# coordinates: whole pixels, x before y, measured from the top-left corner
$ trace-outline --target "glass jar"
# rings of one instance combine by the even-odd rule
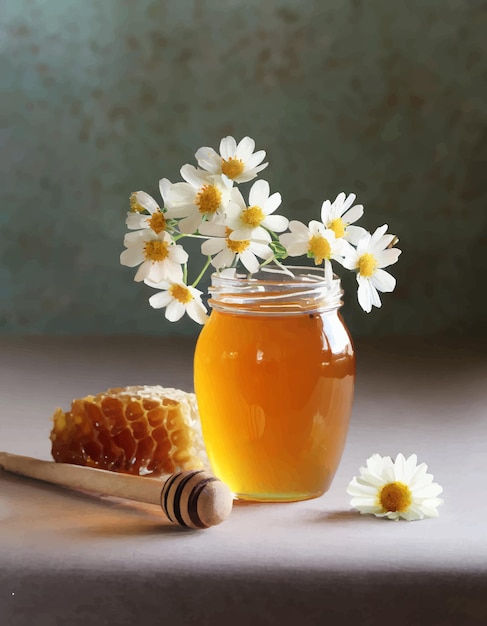
[[[291,267],[292,275],[280,270],[265,270],[251,276],[213,274],[209,302],[212,312],[199,337],[195,352],[194,376],[196,393],[207,452],[214,472],[241,499],[259,501],[295,501],[318,497],[328,489],[338,466],[346,439],[352,404],[355,374],[355,356],[350,336],[339,313],[342,292],[338,277],[326,282],[322,268]]]

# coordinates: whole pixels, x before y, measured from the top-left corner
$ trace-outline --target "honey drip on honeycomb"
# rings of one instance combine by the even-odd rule
[[[185,402],[180,398],[194,396],[177,390],[165,390],[159,387],[134,387],[122,389],[113,389],[99,395],[73,400],[70,412],[57,409],[53,417],[54,424],[50,437],[52,444],[52,455],[55,461],[87,466],[130,474],[149,475],[159,475],[187,469],[200,469],[208,465],[199,426],[199,421],[194,419],[196,402]],[[176,391],[176,399],[169,397],[171,391]],[[152,392],[152,398],[147,391],[158,389],[159,393]]]

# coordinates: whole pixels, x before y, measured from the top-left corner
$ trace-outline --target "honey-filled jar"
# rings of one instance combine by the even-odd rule
[[[352,406],[355,375],[355,357],[351,338],[340,314],[342,290],[337,276],[327,281],[321,268],[292,267],[287,270],[263,270],[251,276],[213,274],[209,302],[212,312],[199,337],[195,350],[194,381],[205,443],[213,471],[241,499],[256,501],[296,501],[318,497],[328,489],[339,464],[346,438]]]

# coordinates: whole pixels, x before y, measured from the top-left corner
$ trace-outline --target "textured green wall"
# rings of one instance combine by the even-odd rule
[[[372,228],[385,222],[400,236],[403,254],[393,272],[399,280],[396,293],[384,296],[385,306],[367,316],[358,307],[350,281],[344,312],[354,335],[398,333],[485,333],[484,290],[486,264],[487,82],[487,2],[474,0],[206,0],[3,0],[0,39],[1,69],[1,146],[0,331],[4,333],[196,333],[194,324],[172,325],[146,304],[152,289],[132,282],[133,271],[118,265],[129,192],[140,188],[156,194],[160,176],[177,179],[180,165],[189,161],[199,145],[215,145],[226,134],[253,136],[272,162],[265,174],[274,190],[282,191],[286,215],[303,220],[316,216],[323,199],[342,191],[355,191],[367,209],[362,225]]]

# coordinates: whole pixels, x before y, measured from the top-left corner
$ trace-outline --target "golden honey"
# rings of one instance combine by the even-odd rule
[[[327,490],[339,464],[347,433],[352,404],[355,372],[355,359],[350,337],[338,312],[337,298],[329,305],[315,282],[306,286],[304,302],[300,300],[303,289],[286,283],[266,292],[258,280],[259,294],[236,293],[225,299],[220,290],[213,294],[213,311],[198,340],[195,355],[195,387],[206,447],[213,470],[241,499],[268,501],[292,501],[317,497]],[[280,289],[290,293],[280,296]]]

